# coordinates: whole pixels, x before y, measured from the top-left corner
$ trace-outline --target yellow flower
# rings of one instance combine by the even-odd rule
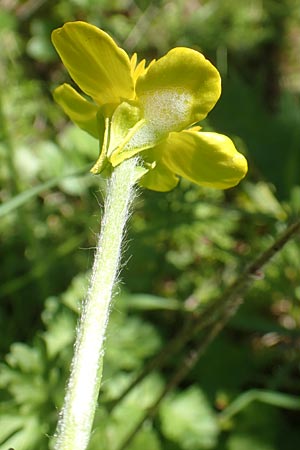
[[[236,149],[232,141],[226,136],[211,132],[202,132],[199,127],[192,126],[206,117],[217,101],[221,92],[221,81],[217,69],[197,51],[181,47],[173,49],[161,58],[145,67],[145,59],[138,64],[136,54],[130,60],[125,51],[118,47],[112,38],[105,32],[90,24],[78,21],[67,23],[52,33],[52,41],[71,77],[79,87],[92,101],[86,99],[68,84],[61,85],[54,91],[54,97],[72,121],[100,141],[100,156],[91,171],[98,174],[107,166],[114,167],[126,159],[139,154],[143,168],[140,184],[150,189],[161,191],[171,190],[177,185],[180,175],[200,185],[225,189],[236,185],[247,173],[247,161]]]

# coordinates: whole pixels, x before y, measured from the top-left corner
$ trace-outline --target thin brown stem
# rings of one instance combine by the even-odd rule
[[[169,360],[171,356],[180,351],[187,339],[190,334],[190,330],[194,323],[193,318],[189,317],[185,321],[182,327],[178,333],[169,341],[162,348],[155,356],[146,363],[142,371],[139,373],[137,375],[124,391],[113,402],[108,405],[108,410],[112,410],[119,402],[123,400],[130,391],[138,384],[152,371],[158,368],[164,367]]]
[[[139,421],[126,439],[117,450],[125,450],[141,428],[146,419],[154,417],[159,407],[161,402],[170,391],[180,384],[204,353],[210,344],[219,334],[224,328],[230,319],[234,316],[242,302],[247,289],[251,286],[264,266],[300,231],[300,218],[279,235],[275,241],[251,263],[247,266],[240,276],[226,289],[225,293],[214,301],[200,317],[194,328],[186,336],[186,342],[201,330],[207,329],[204,339],[200,342],[187,355],[183,357],[178,366],[179,368],[172,377],[156,400]]]
[[[231,298],[239,292],[249,283],[255,281],[264,265],[277,253],[281,250],[284,245],[300,230],[300,219],[287,228],[268,249],[262,252],[260,256],[247,266],[241,274],[232,284],[228,286],[224,294],[212,301],[208,307],[203,311],[201,315],[194,316],[187,320],[177,335],[165,345],[157,355],[147,363],[142,371],[136,377],[132,382],[109,407],[111,411],[126,395],[154,369],[160,368],[164,367],[173,355],[178,352],[195,336],[210,324],[214,322],[222,311],[228,307]]]

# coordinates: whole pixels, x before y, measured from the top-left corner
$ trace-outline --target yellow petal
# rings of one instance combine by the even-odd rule
[[[137,55],[135,52],[130,59],[131,69],[131,75],[135,86],[136,81],[140,76],[140,75],[145,73],[147,69],[145,68],[146,62],[146,60],[144,59],[137,64]]]
[[[206,132],[182,131],[184,132],[170,134],[167,141],[160,145],[162,154],[162,161],[174,173],[200,185],[222,189],[233,187],[247,174],[247,162],[243,155],[237,151],[232,141],[226,136],[219,134],[210,132]]]
[[[134,53],[131,58],[130,61],[131,71],[132,76],[133,74],[137,64],[137,53]]]
[[[135,82],[138,79],[141,74],[145,73],[146,69],[145,68],[146,61],[144,58],[143,60],[139,62],[135,68],[133,76]]]
[[[140,186],[144,187],[151,190],[162,192],[166,192],[171,190],[175,188],[179,182],[179,178],[165,165],[160,161],[158,161],[154,168],[149,170],[139,181]]]
[[[203,55],[196,51],[188,48],[175,48],[169,52],[163,57],[149,66],[146,72],[139,77],[136,84],[136,92],[143,110],[145,119],[154,127],[158,129],[163,129],[167,132],[174,131],[179,131],[196,122],[205,118],[209,111],[213,108],[221,93],[221,85],[220,76],[217,70]]]
[[[119,103],[121,98],[132,98],[134,93],[130,62],[129,58],[125,51],[118,47],[112,38],[107,34],[98,28],[85,22],[78,21],[76,22],[68,22],[62,27],[53,31],[52,36],[53,43],[70,75],[73,79],[83,91],[94,99],[99,105]]]
[[[55,89],[53,95],[55,100],[62,108],[66,114],[74,123],[87,132],[96,138],[99,138],[99,131],[97,120],[97,114],[99,107],[83,98],[79,93],[68,84],[64,84]]]

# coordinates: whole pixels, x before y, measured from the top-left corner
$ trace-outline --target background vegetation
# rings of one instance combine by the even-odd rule
[[[0,305],[0,356],[0,450],[46,450],[54,430],[68,372],[79,305],[84,295],[101,215],[100,210],[106,182],[86,171],[98,155],[97,142],[69,123],[52,99],[51,90],[68,78],[50,42],[50,31],[70,20],[86,20],[108,31],[130,54],[135,51],[148,59],[159,57],[174,46],[189,46],[202,51],[219,67],[223,80],[223,96],[203,126],[230,135],[249,159],[250,175],[236,188],[225,192],[203,189],[182,181],[179,187],[167,194],[140,191],[129,227],[121,283],[117,292],[107,338],[104,379],[90,450],[254,450],[293,450],[300,447],[299,421],[300,365],[300,257],[299,236],[288,243],[257,278],[248,292],[242,295],[244,303],[226,328],[189,367],[189,356],[205,340],[210,329],[204,325],[186,339],[186,330],[192,330],[205,307],[209,306],[255,257],[272,243],[275,236],[300,214],[300,5],[298,0],[177,0],[56,0],[0,0],[0,228],[1,238]],[[144,377],[123,399],[122,394],[141,372]],[[126,439],[140,422],[139,429],[125,448]],[[165,394],[154,410],[150,408],[164,389]],[[181,368],[186,368],[184,376],[179,377]]]

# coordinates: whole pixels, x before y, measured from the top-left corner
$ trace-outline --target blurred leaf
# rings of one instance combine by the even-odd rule
[[[218,428],[216,417],[207,400],[204,393],[195,386],[193,386],[180,393],[175,394],[164,401],[160,409],[160,416],[162,424],[162,431],[167,438],[177,443],[179,447],[185,450],[206,449],[213,449],[217,442]]]
[[[277,438],[280,432],[280,424],[278,414],[269,406],[258,404],[252,404],[243,412],[238,423],[236,425],[228,439],[226,449],[231,450],[251,450],[255,449],[260,450],[274,450],[278,448],[276,444]]]
[[[16,343],[11,346],[11,350],[9,355],[7,356],[7,360],[9,364],[12,368],[16,368],[20,369],[23,373],[29,373],[34,372],[39,373],[41,368],[40,363],[40,355],[37,349],[31,348],[24,344],[20,343]]]
[[[277,218],[282,220],[287,218],[287,215],[282,206],[277,199],[274,194],[272,190],[271,186],[266,183],[261,181],[255,184],[244,182],[243,184],[243,188],[250,198],[251,200],[251,206],[249,205],[252,211],[256,211],[267,214],[272,215]]]
[[[48,327],[47,331],[43,334],[43,338],[46,344],[47,352],[50,360],[56,356],[63,350],[67,347],[71,347],[74,341],[75,337],[76,321],[75,316],[65,311],[59,311],[59,313],[54,315],[51,314],[51,320],[49,320],[49,310],[51,307],[50,303],[51,299],[48,299],[46,303],[46,307],[43,313],[43,317],[46,318],[47,316]]]
[[[50,37],[53,26],[52,22],[47,20],[47,18],[40,19],[38,18],[33,18],[30,23],[30,29],[32,36],[29,40],[26,47],[27,52],[32,58],[37,60],[43,63],[49,62],[55,59],[56,53],[51,42]]]
[[[99,450],[99,441],[103,450],[117,450],[134,428],[145,412],[155,400],[163,388],[163,384],[161,378],[157,375],[151,375],[131,391],[129,395],[119,404],[115,407],[109,416],[103,409],[99,408],[96,414],[95,423],[95,430],[93,433],[89,447],[89,450]],[[147,448],[155,450],[161,450],[155,431],[151,427],[146,425],[137,435],[129,447],[130,450],[135,450],[139,448]],[[107,382],[105,379],[103,385],[104,389]],[[138,445],[144,445],[141,447]]]
[[[253,390],[248,391],[244,392],[240,395],[232,402],[219,415],[219,420],[224,421],[228,420],[234,415],[238,413],[248,406],[252,402],[256,401],[281,408],[289,409],[294,410],[300,410],[300,399],[297,397],[278,392],[267,391],[261,390]]]
[[[133,294],[125,295],[123,294],[120,300],[125,302],[127,307],[138,310],[174,310],[174,311],[182,309],[182,304],[177,300],[169,298],[160,297],[152,295],[146,294]]]
[[[233,433],[231,438],[229,439],[229,443],[225,450],[242,450],[240,449],[247,450],[276,450],[276,447],[271,443],[265,442],[258,437],[253,433],[245,434]]]
[[[41,427],[36,417],[29,417],[24,420],[23,418],[22,428],[17,429],[11,436],[0,445],[0,450],[7,450],[10,448],[21,450],[25,450],[38,448],[37,446],[41,441],[41,437],[42,435],[45,441],[44,435],[47,430]]]
[[[149,428],[144,427],[136,436],[128,447],[128,450],[162,450],[163,447],[161,445],[159,441],[159,439],[157,435],[154,431]]]
[[[160,339],[156,329],[153,325],[145,321],[138,317],[131,317],[116,311],[111,317],[107,332],[107,348],[105,358],[108,365],[113,364],[120,368],[128,370],[138,368],[141,366],[143,359],[152,355],[157,351],[160,345]]]
[[[22,428],[23,424],[23,418],[21,417],[16,416],[12,416],[3,412],[0,417],[0,444],[2,444],[13,434]]]
[[[43,192],[55,186],[61,182],[67,177],[77,177],[85,173],[86,173],[86,169],[82,169],[73,173],[60,175],[53,179],[40,184],[21,193],[11,199],[0,205],[0,217],[20,207],[28,201],[37,196]]]

